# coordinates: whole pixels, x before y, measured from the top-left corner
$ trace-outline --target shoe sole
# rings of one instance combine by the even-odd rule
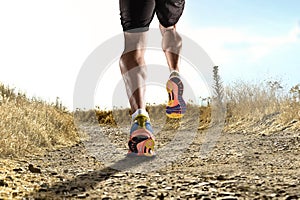
[[[140,143],[145,143],[145,147],[144,150],[143,150],[138,151],[138,153],[133,152],[129,152],[128,151],[127,156],[132,157],[152,157],[156,156],[156,153],[154,151],[155,141],[151,138],[148,139],[143,142]],[[147,150],[145,150],[146,149],[152,150],[150,151],[152,152],[147,152]]]
[[[186,111],[186,104],[182,96],[183,94],[183,90],[184,88],[181,80],[177,77],[173,77],[169,79],[166,85],[166,89],[168,93],[172,93],[173,89],[172,85],[174,85],[171,83],[175,83],[177,85],[178,89],[178,94],[177,99],[179,103],[180,107],[180,110],[173,110],[176,112],[170,114],[166,113],[166,115],[170,118],[176,118],[174,119],[182,118],[184,115]],[[171,86],[172,88],[168,87]],[[176,113],[179,112],[181,113]]]
[[[147,131],[145,132],[141,129],[140,129],[135,133],[136,135],[131,138],[131,140],[135,140],[133,138],[141,136],[143,136],[147,135],[148,139],[142,141],[136,144],[137,149],[137,153],[129,150],[128,154],[126,155],[131,156],[141,156],[150,157],[155,156],[154,145],[155,147],[155,141],[152,135],[152,134]]]

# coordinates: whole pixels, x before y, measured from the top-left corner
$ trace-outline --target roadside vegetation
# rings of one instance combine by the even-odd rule
[[[0,145],[0,157],[15,156],[24,155],[30,153],[39,153],[43,151],[76,144],[82,139],[83,135],[80,135],[76,126],[82,123],[96,123],[101,125],[110,126],[130,125],[130,113],[129,109],[122,109],[104,110],[98,107],[94,110],[82,111],[84,110],[77,110],[73,113],[67,110],[58,100],[54,103],[49,103],[37,98],[28,98],[25,94],[18,92],[0,83],[0,132],[1,136]],[[214,96],[200,99],[201,105],[196,105],[191,102],[187,104],[188,110],[192,110],[191,115],[200,117],[194,121],[199,123],[198,129],[201,131],[213,126],[211,116],[214,106],[221,106],[226,112],[223,131],[227,133],[239,133],[272,134],[278,132],[286,131],[293,132],[300,131],[300,83],[290,88],[286,89],[280,81],[247,82],[242,80],[236,81],[228,85],[224,86],[219,73],[219,69],[216,65],[214,68]],[[149,112],[153,123],[159,124],[163,123],[171,128],[180,124],[175,120],[166,120],[165,115],[165,105],[146,105]]]
[[[42,151],[58,148],[62,146],[67,146],[72,145],[78,142],[79,138],[77,130],[73,122],[73,117],[71,113],[64,108],[58,99],[55,103],[49,103],[37,98],[29,98],[24,94],[20,92],[16,92],[15,89],[11,88],[0,83],[0,133],[1,137],[0,144],[0,157],[21,156],[26,154],[39,153]]]
[[[213,67],[213,77],[214,81],[213,90],[213,97],[199,98],[201,106],[195,106],[195,104],[187,104],[188,108],[200,113],[199,120],[199,130],[204,130],[212,125],[211,113],[214,107],[222,105],[226,112],[224,127],[224,132],[256,133],[269,134],[284,131],[300,131],[300,83],[290,88],[286,88],[281,81],[273,80],[257,82],[247,82],[243,80],[238,80],[228,85],[224,86],[219,73],[219,66]],[[102,110],[98,107],[93,113],[96,113],[96,117],[101,125],[117,125],[130,121],[129,109],[123,109],[111,111]],[[171,123],[175,121],[166,121],[162,122],[160,118],[155,117],[164,115],[165,105],[148,105],[147,108],[153,121],[159,123]]]
[[[227,106],[227,128],[232,130],[245,132],[243,129],[247,131],[252,127],[252,132],[261,132],[264,134],[275,133],[275,132],[288,130],[293,131],[300,131],[300,91],[299,84],[289,89],[285,89],[280,81],[248,82],[239,80],[226,87],[225,92],[225,98]]]

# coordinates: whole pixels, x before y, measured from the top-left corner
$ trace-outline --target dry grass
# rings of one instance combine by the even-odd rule
[[[296,131],[300,131],[300,84],[287,91],[282,87],[280,81],[270,81],[257,83],[253,82],[237,81],[225,87],[224,96],[226,104],[227,115],[226,115],[224,132],[254,132],[258,133],[263,132],[272,133],[285,130]],[[96,112],[98,122],[103,125],[130,124],[130,114],[128,109],[116,109],[113,111],[104,111],[98,108],[94,113]],[[199,130],[203,130],[211,125],[211,112],[214,107],[210,104],[209,106],[203,106],[199,107],[194,105],[188,105],[189,108],[196,112],[200,113],[199,122]],[[164,121],[160,121],[164,115],[165,109],[165,105],[148,105],[146,109],[150,112],[151,120],[155,123],[165,123]]]
[[[56,102],[56,104],[50,104],[36,98],[28,99],[23,93],[17,93],[12,89],[1,84],[0,85],[0,125],[1,129],[0,152],[1,157],[14,156],[21,156],[28,153],[39,153],[44,150],[49,149],[58,148],[56,147],[71,145],[79,141],[79,137],[75,126],[73,122],[73,117],[71,113],[65,110],[60,103]]]
[[[29,99],[22,93],[17,93],[12,89],[0,84],[0,125],[1,129],[0,152],[1,157],[10,156],[19,156],[28,153],[38,153],[44,150],[70,145],[77,143],[80,139],[78,132],[74,124],[74,115],[76,120],[86,123],[96,123],[113,126],[120,125],[130,125],[130,113],[129,109],[115,109],[112,111],[102,110],[98,108],[94,110],[84,111],[76,111],[73,115],[69,112],[58,102],[51,104],[35,98]],[[227,114],[224,132],[243,132],[266,133],[273,133],[284,130],[293,131],[300,131],[300,85],[296,85],[288,91],[283,89],[279,81],[271,81],[263,83],[251,83],[242,81],[238,81],[226,87],[225,88],[224,96],[226,103]],[[211,118],[212,106],[202,106],[188,105],[190,115],[200,113],[199,122],[199,130],[203,130],[211,125]],[[172,120],[166,122],[164,117],[165,105],[148,105],[147,108],[154,123],[172,123]]]
[[[249,82],[238,81],[227,87],[225,91],[225,96],[227,104],[228,116],[231,121],[247,119],[250,120],[256,120],[268,115],[276,113],[280,111],[281,103],[284,98],[281,93],[275,89],[271,89],[268,85],[264,84],[258,83],[257,84]]]
[[[250,128],[253,132],[261,132],[272,133],[289,129],[292,131],[300,131],[300,126],[299,122],[300,120],[299,114],[300,106],[299,98],[300,92],[299,88],[297,89],[286,91],[281,85],[280,81],[271,81],[258,83],[238,81],[227,87],[226,86],[225,95],[227,106],[227,130],[248,132]]]

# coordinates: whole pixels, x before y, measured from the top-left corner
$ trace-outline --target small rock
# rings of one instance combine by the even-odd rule
[[[13,178],[11,176],[7,176],[6,179],[10,181],[13,181]]]
[[[160,177],[162,176],[158,173],[156,173],[152,176],[155,177]]]
[[[229,192],[220,192],[219,194],[223,196],[235,196],[235,193]]]
[[[217,200],[236,200],[239,198],[232,196],[227,196],[225,197],[217,198]]]
[[[84,198],[88,197],[88,194],[84,193],[83,194],[79,194],[78,193],[77,198]]]
[[[14,168],[13,171],[18,172],[22,171],[22,169],[20,168]]]
[[[163,188],[167,190],[172,190],[174,188],[170,186]]]
[[[37,191],[42,192],[47,192],[47,189],[45,188],[41,188]]]
[[[0,180],[0,187],[8,187],[8,185],[4,180]]]
[[[164,194],[160,193],[162,194],[158,195],[158,199],[160,200],[164,200],[165,197]]]
[[[194,194],[190,192],[186,192],[188,193],[184,193],[184,197],[190,199],[192,198],[190,197],[194,197]]]
[[[107,197],[102,197],[102,200],[111,200],[113,198]]]
[[[29,164],[29,168],[28,166],[30,172],[35,173],[41,173],[41,169],[35,167],[31,164]]]
[[[39,186],[43,188],[48,188],[50,186],[46,183],[43,183]]]
[[[217,193],[219,191],[215,188],[209,188],[209,191],[215,193]]]
[[[149,192],[144,195],[150,197],[155,197],[155,193],[151,192]]]
[[[114,174],[112,177],[120,178],[121,177],[125,177],[127,175],[122,173],[117,173],[118,174]]]
[[[287,196],[286,200],[297,200],[299,196],[295,195],[291,196]]]
[[[54,175],[58,175],[58,173],[54,171],[50,173],[52,174],[50,175],[56,176]]]
[[[137,188],[142,189],[147,189],[149,187],[145,185],[138,185]]]
[[[209,183],[211,182],[203,182],[199,183],[193,187],[201,187],[207,185],[211,184]]]
[[[13,198],[15,198],[18,194],[18,192],[14,191],[12,194]]]
[[[225,175],[219,175],[215,178],[218,180],[226,180],[226,179]]]

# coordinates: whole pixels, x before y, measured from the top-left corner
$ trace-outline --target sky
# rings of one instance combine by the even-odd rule
[[[262,1],[256,0],[251,1],[241,0],[232,0],[220,1],[216,0],[208,1],[201,0],[195,2],[188,7],[190,11],[185,22],[197,30],[192,32],[198,36],[193,36],[206,50],[220,68],[223,79],[227,82],[237,79],[246,79],[250,80],[254,78],[263,79],[269,77],[281,79],[291,86],[299,82],[298,75],[300,71],[300,58],[297,53],[300,49],[300,18],[298,10],[300,2],[295,0],[282,1],[280,0],[266,0]]]
[[[69,108],[73,108],[73,95],[76,79],[83,64],[89,56],[99,45],[117,35],[122,33],[118,4],[117,0],[106,1],[90,0],[53,0],[49,1],[43,0],[2,0],[0,6],[0,82],[25,92],[30,96],[36,96],[48,101],[55,101],[57,96]],[[300,18],[299,13],[300,1],[294,0],[250,0],[186,0],[186,6],[183,14],[177,26],[178,32],[190,38],[202,47],[215,64],[219,66],[220,73],[225,85],[238,80],[257,81],[273,79],[280,80],[289,87],[300,83],[299,77],[300,67]],[[154,101],[153,94],[163,94],[165,88],[156,85],[148,90],[148,98]],[[159,59],[152,59],[158,52],[150,52],[146,60],[151,61],[155,60],[160,64],[165,64],[161,53]],[[111,70],[115,72],[116,82],[121,79],[116,60],[111,66]],[[94,97],[103,99],[103,106],[107,107],[112,101],[109,93],[110,98]],[[158,22],[155,17],[150,28],[158,28]],[[109,79],[98,84],[109,85],[115,79]],[[189,65],[183,61],[181,65]]]

